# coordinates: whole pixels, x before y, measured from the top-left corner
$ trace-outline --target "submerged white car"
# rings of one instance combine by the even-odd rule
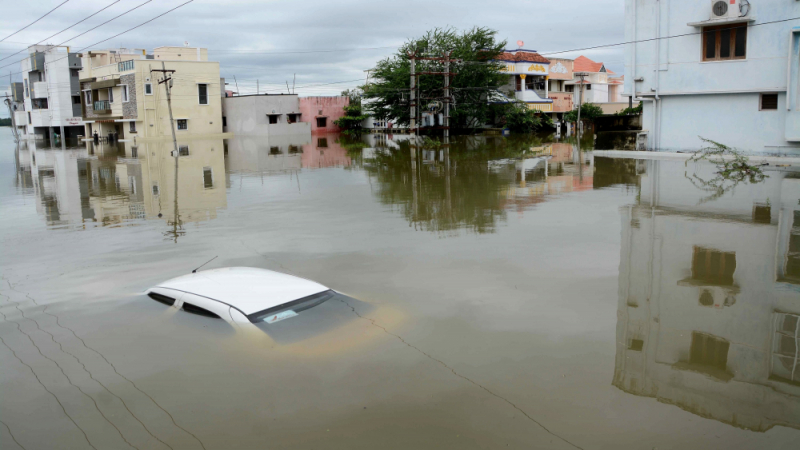
[[[232,324],[271,324],[296,316],[302,311],[310,309],[338,296],[349,298],[315,282],[290,275],[263,269],[243,267],[232,267],[203,271],[171,279],[147,290],[146,295],[159,302],[192,313],[215,318],[220,318]]]

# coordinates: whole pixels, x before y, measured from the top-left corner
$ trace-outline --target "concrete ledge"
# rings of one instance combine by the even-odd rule
[[[605,150],[595,150],[591,153],[596,156],[615,158],[646,159],[661,160],[689,160],[694,154],[690,153],[639,151]],[[773,164],[783,164],[800,165],[800,157],[788,156],[770,156],[744,155],[752,162],[763,162]],[[733,156],[726,156],[722,158],[728,160],[732,160]]]

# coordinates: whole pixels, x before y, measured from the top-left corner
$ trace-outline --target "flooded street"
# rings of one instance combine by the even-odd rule
[[[800,438],[800,166],[769,165],[763,183],[732,186],[716,178],[714,164],[673,159],[616,159],[577,151],[573,144],[545,138],[463,137],[448,148],[412,149],[404,135],[369,135],[358,141],[329,136],[187,140],[173,158],[171,141],[67,146],[53,150],[31,141],[16,148],[8,128],[0,128],[0,421],[0,448],[191,449],[473,449],[797,449]],[[242,329],[153,301],[143,291],[170,278],[184,275],[216,256],[203,270],[237,265],[270,269],[313,280],[356,299],[350,302],[331,301],[277,324]]]

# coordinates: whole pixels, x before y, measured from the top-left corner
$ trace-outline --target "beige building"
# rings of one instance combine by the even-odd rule
[[[172,137],[165,85],[157,82],[165,76],[162,72],[153,72],[163,68],[174,71],[171,75],[172,110],[178,139],[194,136],[204,136],[222,133],[221,90],[223,81],[219,77],[219,62],[208,61],[207,49],[183,47],[160,47],[154,49],[152,54],[136,49],[96,50],[81,53],[83,68],[80,72],[81,94],[81,110],[86,136],[91,136],[96,132],[103,138],[114,132],[119,139],[165,138]]]

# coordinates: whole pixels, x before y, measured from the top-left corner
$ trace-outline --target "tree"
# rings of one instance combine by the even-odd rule
[[[509,77],[501,72],[503,65],[494,61],[501,55],[506,45],[505,41],[496,41],[496,31],[480,26],[461,32],[452,28],[431,30],[421,37],[410,40],[398,49],[396,55],[378,62],[371,74],[372,82],[363,87],[364,98],[369,100],[369,108],[373,116],[385,120],[391,119],[406,126],[410,123],[410,66],[409,51],[416,51],[418,56],[441,56],[446,52],[452,52],[451,57],[461,61],[451,63],[450,71],[458,74],[451,78],[451,94],[454,98],[450,113],[450,127],[455,130],[475,127],[486,122],[493,115],[492,108],[487,102],[487,94],[490,89],[496,89],[507,83]],[[443,97],[443,77],[439,75],[422,75],[418,76],[421,108],[427,104],[427,98]],[[444,66],[441,62],[416,60],[416,72],[444,72]]]
[[[363,91],[359,88],[354,88],[352,89],[348,89],[341,92],[341,96],[348,97],[351,105],[361,105],[362,95],[363,97]]]
[[[591,103],[583,103],[580,108],[581,116],[581,120],[591,121],[596,118],[603,115],[603,111],[601,107]],[[577,121],[578,108],[568,112],[564,116],[564,120],[567,122],[573,122]]]
[[[537,115],[536,111],[529,109],[523,102],[513,102],[505,104],[498,105],[499,109],[498,117],[494,120],[496,125],[507,128],[511,131],[517,133],[528,133],[538,130],[542,125],[542,121],[541,117]]]
[[[335,125],[339,127],[345,134],[357,135],[362,133],[363,129],[363,123],[369,116],[363,113],[360,101],[358,103],[346,105],[344,108],[345,115],[334,121]]]

